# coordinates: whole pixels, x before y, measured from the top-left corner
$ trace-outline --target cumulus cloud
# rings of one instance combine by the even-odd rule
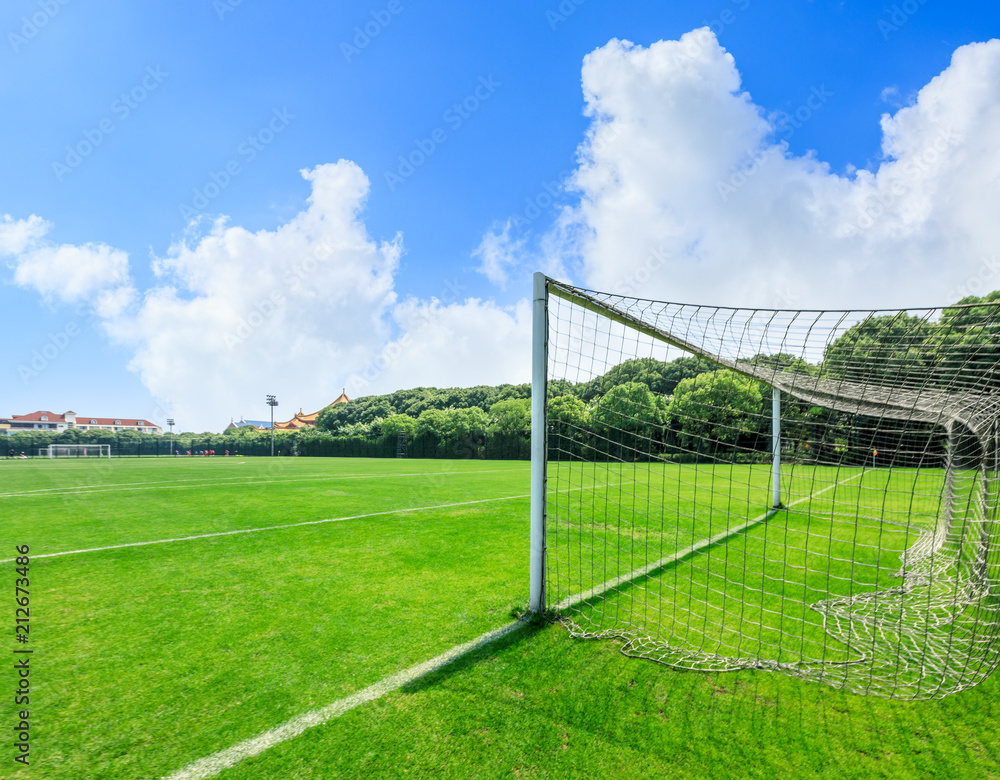
[[[13,257],[15,281],[61,301],[85,301],[112,340],[133,350],[130,367],[184,430],[219,430],[233,417],[258,418],[268,393],[279,397],[278,419],[289,418],[299,407],[312,412],[333,401],[345,386],[352,397],[422,385],[457,385],[526,380],[530,322],[525,305],[508,309],[462,296],[462,286],[451,280],[439,299],[396,301],[395,276],[403,249],[401,237],[379,243],[368,234],[362,216],[370,181],[354,163],[342,161],[301,172],[313,188],[304,209],[277,229],[251,232],[220,217],[203,237],[181,240],[152,262],[157,283],[140,296],[128,283],[128,256],[103,245],[53,246],[44,240],[51,226],[35,216],[19,222],[7,217],[0,225],[0,249]]]
[[[427,301],[410,298],[394,307],[393,317],[402,332],[400,337],[389,342],[370,363],[348,380],[348,391],[359,395],[417,386],[468,386],[478,384],[520,383],[530,381],[531,310],[529,302],[525,300],[512,307],[502,307],[492,302],[471,298],[449,304],[435,298]]]
[[[581,199],[555,230],[567,270],[587,286],[650,297],[734,305],[854,307],[939,304],[947,301],[998,252],[1000,224],[994,217],[1000,170],[1000,40],[958,48],[948,69],[920,90],[914,103],[882,118],[883,159],[876,169],[837,174],[813,154],[793,155],[787,142],[804,122],[821,122],[835,110],[836,97],[821,83],[802,96],[800,108],[788,115],[770,114],[743,89],[736,64],[707,28],[643,48],[617,39],[587,55],[582,71],[586,110],[593,121],[572,183]]]
[[[103,244],[57,245],[45,239],[53,225],[35,215],[23,220],[16,220],[5,214],[0,223],[0,254],[14,258],[8,263],[14,269],[14,282],[21,286],[31,288],[50,300],[68,303],[87,301],[94,296],[103,296],[121,300],[130,295],[128,254]]]
[[[516,329],[527,343],[521,314],[476,301],[438,300],[397,302],[395,275],[403,249],[401,238],[379,243],[368,234],[362,216],[370,182],[356,164],[342,161],[301,172],[313,189],[304,209],[280,227],[253,233],[220,218],[206,235],[193,242],[181,241],[153,265],[160,282],[128,311],[108,318],[106,325],[113,338],[135,349],[131,367],[185,428],[219,430],[233,416],[260,417],[265,393],[279,396],[277,419],[286,419],[300,408],[312,412],[333,401],[345,386],[352,397],[424,384],[471,384],[505,377],[516,347],[504,341]]]
[[[217,430],[233,416],[259,417],[265,393],[275,393],[289,408],[278,414],[287,418],[301,406],[308,412],[324,406],[338,396],[343,378],[377,352],[390,336],[385,314],[395,301],[393,279],[402,249],[399,239],[379,243],[369,236],[360,216],[370,183],[355,164],[343,161],[301,172],[313,187],[305,209],[277,229],[252,232],[219,219],[207,234],[190,244],[183,240],[153,262],[160,284],[147,291],[140,305],[108,321],[107,328],[115,339],[135,349],[131,365],[154,396],[165,402],[182,425]]]

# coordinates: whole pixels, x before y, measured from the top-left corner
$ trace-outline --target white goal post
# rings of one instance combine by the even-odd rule
[[[859,693],[902,699],[934,699],[975,686],[1000,665],[1000,300],[905,310],[797,311],[682,304],[581,289],[537,273],[533,280],[532,396],[529,609],[583,638],[619,638],[622,653],[693,671],[769,670]]]
[[[39,455],[50,459],[63,458],[96,457],[111,457],[111,449],[109,444],[50,444],[47,448],[39,450]]]

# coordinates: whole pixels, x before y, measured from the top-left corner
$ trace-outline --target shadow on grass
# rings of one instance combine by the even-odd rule
[[[443,666],[424,675],[401,687],[400,691],[407,694],[412,694],[437,686],[454,676],[466,673],[498,654],[532,639],[535,635],[546,628],[548,624],[540,622],[525,622],[521,623],[509,633],[463,654]]]

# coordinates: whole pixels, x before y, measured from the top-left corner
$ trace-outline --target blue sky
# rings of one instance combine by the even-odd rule
[[[412,385],[526,380],[528,371],[512,358],[485,362],[439,354],[450,339],[477,332],[451,313],[457,336],[406,337],[421,306],[492,306],[489,317],[510,316],[509,342],[524,337],[517,310],[528,293],[530,272],[541,266],[585,284],[600,282],[601,247],[560,244],[560,225],[588,192],[560,184],[579,167],[579,149],[598,120],[587,114],[580,76],[585,56],[618,38],[645,48],[707,26],[732,60],[755,111],[776,126],[776,112],[796,113],[814,93],[825,95],[822,107],[781,137],[787,159],[825,163],[828,176],[853,180],[859,168],[876,173],[885,161],[883,116],[916,104],[919,91],[948,68],[957,49],[998,35],[1000,11],[995,3],[912,1],[897,4],[812,2],[523,2],[519,3],[295,2],[184,0],[168,3],[11,0],[0,11],[0,216],[19,224],[34,215],[50,224],[40,239],[50,246],[98,247],[127,256],[129,303],[92,315],[96,285],[71,296],[14,272],[21,261],[13,250],[0,260],[0,300],[7,356],[0,374],[0,417],[43,409],[110,415],[182,417],[180,428],[221,429],[231,416],[262,417],[264,393],[279,392],[286,411],[323,406],[394,342],[413,355],[353,390],[375,393]],[[223,354],[247,367],[246,373],[220,370],[208,352],[191,359],[181,342],[162,349],[137,312],[149,291],[171,284],[179,301],[216,305],[191,264],[162,273],[180,242],[203,249],[193,263],[212,264],[214,255],[202,241],[219,215],[252,233],[277,230],[303,212],[313,187],[298,172],[350,160],[369,180],[368,194],[350,202],[372,252],[395,252],[381,271],[387,286],[371,293],[368,309],[338,305],[331,295],[322,327],[297,348],[294,318],[270,318],[268,340],[254,350],[251,336]],[[946,302],[947,282],[937,282],[889,305]],[[484,236],[499,237],[503,273],[482,273]],[[678,286],[689,297],[714,300],[711,273],[701,286]],[[822,300],[807,286],[789,297],[803,305],[844,303]],[[335,333],[356,327],[376,336],[340,344]],[[585,210],[575,212],[597,234],[605,218]],[[198,321],[196,308],[171,308],[177,320]],[[466,345],[472,357],[503,348],[484,343]],[[905,252],[937,241],[910,235]],[[292,309],[301,303],[291,294],[273,305]],[[251,312],[261,301],[255,292],[240,305]],[[963,267],[952,282],[956,290],[971,272]],[[318,290],[337,288],[335,269]],[[250,260],[234,272],[253,275]],[[170,327],[169,311],[154,327]],[[31,361],[50,343],[47,359]],[[503,236],[508,219],[523,217]],[[546,206],[535,218],[530,203]],[[190,225],[194,210],[206,217]]]

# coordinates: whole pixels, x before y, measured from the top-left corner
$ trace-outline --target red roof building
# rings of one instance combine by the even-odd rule
[[[72,428],[83,430],[92,430],[96,429],[113,431],[132,430],[144,433],[162,434],[162,428],[147,420],[136,418],[112,418],[90,417],[70,411],[60,414],[47,411],[38,411],[25,415],[14,415],[3,423],[9,423],[8,433],[32,430],[45,430],[60,431]]]

